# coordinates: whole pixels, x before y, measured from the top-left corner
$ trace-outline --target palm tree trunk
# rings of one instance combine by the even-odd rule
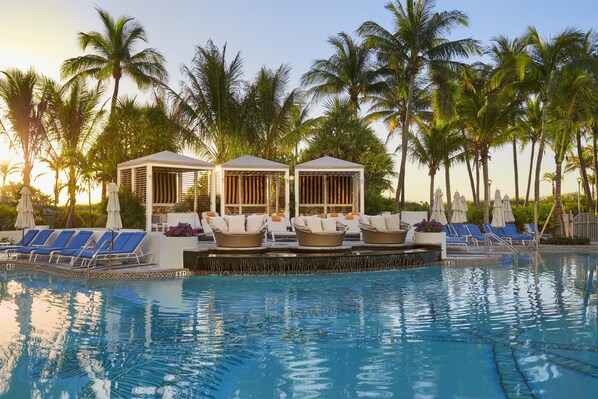
[[[547,99],[542,97],[542,110],[541,131],[538,151],[536,163],[534,187],[534,220],[536,235],[536,246],[539,242],[539,237],[540,227],[538,223],[538,212],[540,196],[541,167],[545,144],[546,139],[547,117]]]
[[[405,177],[408,143],[408,135],[411,116],[412,104],[415,82],[415,73],[410,74],[408,93],[405,117],[402,128],[401,143],[401,160],[398,181],[395,205],[395,211],[398,212],[404,205],[404,197]]]
[[[66,228],[70,228],[74,226],[75,215],[76,197],[76,183],[75,166],[71,164],[69,167],[68,192],[69,194],[69,205],[67,213],[66,222]]]
[[[514,171],[515,194],[515,206],[519,206],[519,188],[518,167],[518,159],[517,155],[518,151],[517,145],[517,141],[516,137],[513,137],[512,142],[513,155]]]
[[[531,143],[531,151],[529,169],[527,187],[526,192],[526,196],[524,204],[524,206],[527,206],[529,202],[529,198],[532,179],[533,165],[534,158],[535,154],[535,146],[536,142],[534,139]]]
[[[116,107],[118,99],[119,90],[119,86],[120,76],[115,76],[114,79],[114,87],[113,94],[111,100],[111,106],[109,119],[111,120],[113,116],[113,113]]]
[[[30,187],[31,173],[32,166],[30,160],[28,152],[24,152],[23,173],[23,182],[24,186],[29,187]]]
[[[488,151],[484,151],[481,155],[482,169],[483,174],[484,196],[484,210],[483,215],[484,219],[484,223],[489,223],[490,194],[490,188],[488,184],[487,184],[489,176],[488,165]]]
[[[466,156],[465,161],[466,165],[470,182],[472,194],[472,200],[474,204],[475,206],[476,204],[476,190],[474,178],[472,170],[470,163],[470,158]]]
[[[563,224],[564,222],[562,218],[563,213],[562,209],[561,196],[561,187],[562,165],[562,161],[556,161],[555,184],[555,210],[554,233],[555,236],[563,236],[564,231],[563,228]]]
[[[429,197],[430,200],[429,205],[429,211],[431,215],[433,205],[434,193],[434,188],[435,172],[430,171],[430,178]]]
[[[593,151],[594,173],[594,181],[596,192],[595,190],[597,197],[598,195],[598,140],[598,124],[594,124],[592,131],[593,143]],[[598,205],[598,200],[595,203],[595,207],[597,203]],[[593,211],[596,212],[596,206]]]
[[[583,184],[584,190],[585,191],[588,204],[588,211],[594,208],[593,200],[586,168],[585,161],[583,157],[583,151],[581,139],[581,134],[580,130],[577,130],[576,135],[576,141],[579,163],[580,173]]]
[[[475,205],[479,207],[480,203],[480,176],[479,163],[477,159],[477,154],[476,157],[475,165],[476,173],[476,198],[474,199],[475,203]]]
[[[452,215],[452,198],[451,194],[450,175],[450,166],[447,162],[444,167],[445,171],[445,181],[446,185],[447,201],[447,218],[449,222],[450,222]]]

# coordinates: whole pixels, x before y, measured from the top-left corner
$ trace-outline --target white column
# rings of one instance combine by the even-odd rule
[[[361,213],[365,213],[365,195],[364,190],[365,186],[364,177],[364,171],[362,168],[359,173],[360,185],[360,199],[359,212]]]
[[[194,188],[194,198],[193,211],[196,212],[197,212],[197,190],[198,176],[198,172],[196,171],[194,171],[194,176],[193,180]]]
[[[216,179],[216,173],[214,169],[213,169],[211,170],[210,171],[210,182],[209,186],[210,192],[210,211],[215,212],[216,210],[216,196],[217,192]]]
[[[265,213],[266,215],[270,215],[271,214],[270,209],[270,189],[269,191],[270,185],[270,175],[266,175],[266,208]]]
[[[289,218],[290,216],[290,190],[289,169],[286,169],[285,172],[284,176],[285,186],[285,217]],[[278,192],[277,194],[277,204],[278,202]],[[277,212],[278,210],[278,204],[277,206]]]
[[[299,217],[299,213],[300,201],[299,203],[300,198],[299,191],[299,187],[300,173],[296,170],[295,169],[294,177],[295,177],[294,181],[295,193],[295,217]]]
[[[328,180],[326,175],[324,175],[322,180],[323,182],[323,211],[324,215],[327,215],[328,201],[328,189],[327,180]]]
[[[220,183],[221,193],[220,191],[221,197],[220,210],[220,214],[222,217],[225,213],[226,188],[225,181],[225,170],[221,168],[220,175]]]
[[[146,168],[146,231],[151,232],[152,223],[153,205],[153,177],[152,179],[153,172],[153,168],[150,164]]]

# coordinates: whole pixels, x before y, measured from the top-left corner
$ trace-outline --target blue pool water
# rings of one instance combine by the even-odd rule
[[[521,259],[517,267],[507,264],[478,267],[430,267],[403,271],[319,276],[193,277],[182,279],[118,282],[70,280],[38,272],[8,271],[0,273],[0,398],[98,398],[111,397],[156,398],[356,398],[360,397],[403,398],[574,398],[595,397],[598,390],[597,255],[541,255],[537,263],[530,258]]]

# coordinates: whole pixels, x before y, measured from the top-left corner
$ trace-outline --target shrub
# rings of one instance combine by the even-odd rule
[[[176,226],[172,226],[167,229],[164,233],[165,236],[172,237],[192,237],[197,236],[197,230],[193,229],[189,223],[180,223]]]
[[[393,212],[394,210],[395,202],[393,198],[385,197],[378,193],[374,192],[372,193],[365,193],[365,202],[366,206],[365,209],[365,213],[369,215],[374,215],[379,214],[386,211]]]
[[[120,212],[123,228],[134,229],[145,229],[145,210],[141,203],[140,198],[129,189],[121,188],[119,191],[119,199],[121,211]],[[107,215],[106,209],[107,207],[107,198],[102,201],[100,205],[103,215]]]
[[[557,245],[589,245],[591,240],[587,237],[554,237],[546,238],[542,238],[541,241],[542,244]]]
[[[14,230],[14,225],[16,221],[17,211],[15,207],[4,205],[0,205],[0,230]]]
[[[440,232],[443,230],[443,226],[441,223],[434,220],[426,221],[427,220],[422,220],[422,222],[417,223],[413,225],[415,233],[416,232]]]

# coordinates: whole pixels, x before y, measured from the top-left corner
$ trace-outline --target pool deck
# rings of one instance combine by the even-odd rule
[[[185,251],[185,268],[176,268],[168,269],[152,263],[139,265],[123,264],[105,265],[91,269],[74,268],[62,263],[31,262],[27,260],[0,259],[0,273],[7,270],[30,270],[74,278],[93,279],[153,279],[212,274],[258,274],[335,273],[356,272],[380,270],[395,270],[432,265],[440,265],[445,267],[494,265],[503,261],[503,255],[513,255],[497,247],[489,254],[484,254],[484,247],[470,247],[466,250],[452,247],[446,258],[422,261],[421,256],[417,261],[409,263],[398,261],[396,256],[407,254],[413,256],[421,252],[412,242],[398,245],[368,245],[356,240],[346,240],[341,247],[327,248],[300,247],[296,242],[290,241],[264,243],[263,247],[247,249],[237,249],[217,248],[212,241],[199,241],[197,249]],[[205,261],[216,259],[226,262],[233,259],[236,264],[241,260],[246,263],[250,258],[261,259],[265,262],[270,262],[274,259],[279,259],[278,266],[261,272],[229,269],[219,273],[214,269],[218,264],[206,266]],[[598,241],[589,245],[575,246],[540,245],[539,252],[598,253]],[[290,259],[319,260],[318,267],[308,267],[303,264],[300,271],[293,271],[289,265]],[[532,246],[516,246],[518,253],[530,253],[536,249]],[[203,269],[197,267],[198,262],[204,262]]]

